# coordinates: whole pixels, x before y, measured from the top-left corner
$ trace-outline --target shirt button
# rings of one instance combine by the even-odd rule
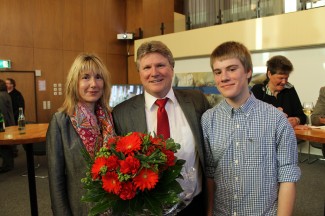
[[[238,164],[238,160],[235,160],[235,164],[237,165]]]
[[[238,128],[241,126],[237,125],[235,126]]]
[[[237,195],[235,193],[234,198],[235,199],[237,199]]]
[[[236,147],[240,146],[239,145],[239,142],[236,142]]]
[[[235,177],[235,181],[238,181],[238,177]]]
[[[236,216],[238,214],[235,212],[234,211],[233,216]]]

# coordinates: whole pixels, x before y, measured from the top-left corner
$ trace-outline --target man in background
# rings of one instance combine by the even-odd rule
[[[16,89],[16,84],[15,80],[11,78],[7,78],[5,82],[6,83],[7,91],[9,94],[11,98],[13,111],[14,117],[15,125],[18,125],[19,109],[19,107],[22,107],[24,112],[25,112],[25,104],[24,99],[21,93],[21,92]],[[14,145],[13,150],[13,154],[16,158],[18,155],[18,150],[16,145]]]
[[[14,117],[16,125],[18,124],[19,108],[20,107],[22,107],[25,112],[25,104],[24,99],[21,93],[21,92],[16,89],[16,84],[15,80],[11,78],[7,78],[5,82],[6,82],[7,90],[11,98],[13,107]]]

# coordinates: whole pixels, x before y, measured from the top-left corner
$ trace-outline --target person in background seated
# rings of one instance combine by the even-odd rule
[[[2,113],[6,127],[15,125],[15,124],[12,105],[11,99],[7,91],[6,85],[4,80],[0,79],[0,112]],[[2,158],[2,165],[0,168],[0,173],[8,172],[14,168],[14,160],[13,149],[13,145],[0,145],[0,155]]]
[[[172,80],[174,76],[174,66],[175,62],[172,53],[166,45],[159,41],[150,41],[142,44],[137,51],[137,59],[136,63],[140,78],[144,88],[144,93],[127,100],[113,108],[113,116],[116,133],[119,135],[124,135],[131,131],[146,132],[154,132],[159,135],[157,131],[157,115],[158,105],[154,104],[159,99],[166,99],[166,103],[165,108],[167,113],[170,132],[170,137],[181,145],[181,149],[175,154],[178,158],[186,160],[184,167],[181,172],[184,178],[178,180],[184,191],[180,197],[186,207],[179,212],[176,216],[195,216],[206,215],[202,209],[205,204],[204,193],[204,187],[202,183],[204,179],[202,174],[204,170],[203,141],[202,132],[200,123],[201,115],[211,106],[202,92],[194,90],[179,90],[172,88]],[[165,139],[170,138],[165,136]]]
[[[323,87],[321,87],[319,92],[319,96],[315,106],[313,112],[311,116],[312,125],[318,126],[325,125],[325,86]],[[322,151],[324,158],[325,156],[325,145],[323,144],[321,144]]]
[[[65,100],[58,112],[54,114],[48,128],[46,139],[48,162],[49,181],[51,202],[52,211],[54,216],[84,216],[88,215],[90,206],[80,200],[85,191],[83,187],[81,180],[85,175],[87,164],[82,154],[82,149],[87,150],[91,157],[94,157],[96,151],[105,144],[107,144],[108,139],[115,135],[112,119],[108,103],[111,88],[108,71],[100,58],[93,54],[82,53],[78,55],[72,65],[68,74],[65,89]]]
[[[208,199],[208,216],[245,215],[267,215],[271,216],[282,215],[288,216],[292,215],[295,199],[296,183],[300,179],[301,172],[298,166],[298,157],[296,136],[292,127],[283,113],[273,106],[256,99],[249,89],[249,83],[252,77],[252,65],[251,56],[247,48],[241,43],[230,41],[222,44],[215,48],[210,57],[210,62],[217,88],[224,98],[219,104],[204,113],[201,120],[203,132],[206,156],[206,167]]]
[[[280,55],[276,55],[278,56],[274,56],[267,61],[267,67],[266,78],[263,84],[255,84],[251,90],[256,98],[265,102],[271,104],[279,109],[285,113],[289,121],[293,128],[298,129],[307,129],[297,125],[304,125],[306,122],[306,117],[303,110],[300,100],[294,86],[290,83],[288,81],[289,76],[293,70],[293,66],[289,59]],[[296,128],[294,127],[299,126]]]

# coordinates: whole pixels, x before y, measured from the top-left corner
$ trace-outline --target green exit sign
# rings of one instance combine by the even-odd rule
[[[11,67],[11,61],[9,60],[0,60],[0,69],[10,69]]]

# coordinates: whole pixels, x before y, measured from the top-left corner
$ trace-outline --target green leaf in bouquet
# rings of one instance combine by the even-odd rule
[[[90,216],[95,216],[105,212],[110,208],[111,208],[112,204],[111,202],[99,202],[101,203],[96,203],[91,209],[88,214]]]
[[[165,171],[164,171],[162,176],[160,182],[165,182],[167,184],[172,181],[176,179],[176,178],[180,176],[180,173],[184,163],[185,163],[185,160],[179,160],[181,159],[177,160],[174,166],[170,167]]]
[[[158,216],[162,215],[162,213],[161,202],[159,200],[152,196],[149,196],[145,195],[144,197],[145,203],[145,208],[149,210],[153,215],[157,215]]]

